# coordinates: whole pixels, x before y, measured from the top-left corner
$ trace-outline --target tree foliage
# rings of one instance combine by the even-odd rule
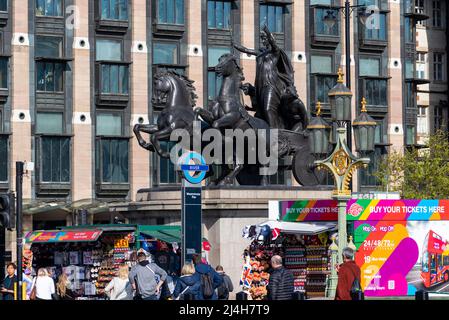
[[[421,149],[413,148],[406,150],[403,155],[397,152],[393,152],[385,156],[380,163],[377,171],[373,174],[380,183],[383,191],[387,190],[392,191],[400,192],[403,198],[410,199],[449,199],[449,141],[446,133],[440,131],[427,137],[426,147]]]

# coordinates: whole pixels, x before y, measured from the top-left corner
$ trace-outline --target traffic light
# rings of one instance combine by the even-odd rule
[[[0,227],[2,227],[10,230],[14,228],[15,228],[15,221],[14,196],[11,192],[7,194],[0,194]]]

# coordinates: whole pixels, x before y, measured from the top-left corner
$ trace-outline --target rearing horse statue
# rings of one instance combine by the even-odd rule
[[[195,115],[193,109],[197,97],[193,85],[193,81],[173,71],[158,72],[154,77],[154,87],[155,95],[152,102],[159,104],[165,102],[165,106],[158,118],[156,124],[136,124],[133,129],[140,146],[150,151],[156,151],[161,157],[170,158],[170,152],[163,150],[160,145],[160,141],[168,141],[173,130],[180,129],[185,129],[191,132],[192,124]],[[146,142],[141,135],[141,131],[150,134],[150,142]]]

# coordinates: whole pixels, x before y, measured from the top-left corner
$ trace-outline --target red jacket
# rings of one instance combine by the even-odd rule
[[[361,273],[360,269],[354,261],[348,261],[341,264],[338,273],[338,282],[336,292],[335,300],[352,300],[350,291],[355,277],[357,277],[360,283]]]

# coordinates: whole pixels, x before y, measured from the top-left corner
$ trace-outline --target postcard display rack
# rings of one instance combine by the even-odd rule
[[[77,300],[101,300],[106,299],[104,289],[113,277],[117,275],[118,267],[122,264],[126,264],[131,268],[136,262],[136,251],[130,246],[134,241],[133,234],[128,234],[120,237],[112,235],[103,236],[99,241],[92,243],[71,243],[48,245],[50,244],[44,244],[33,245],[32,249],[35,259],[33,259],[33,267],[37,272],[37,268],[44,267],[52,270],[52,276],[56,281],[60,274],[65,273],[70,281],[70,287],[74,292]]]
[[[289,269],[293,274],[295,279],[294,281],[295,291],[304,292],[308,298],[317,297],[324,297],[325,295],[327,275],[329,274],[329,259],[327,246],[315,244],[311,245],[301,246],[298,245],[285,247],[285,267]]]

